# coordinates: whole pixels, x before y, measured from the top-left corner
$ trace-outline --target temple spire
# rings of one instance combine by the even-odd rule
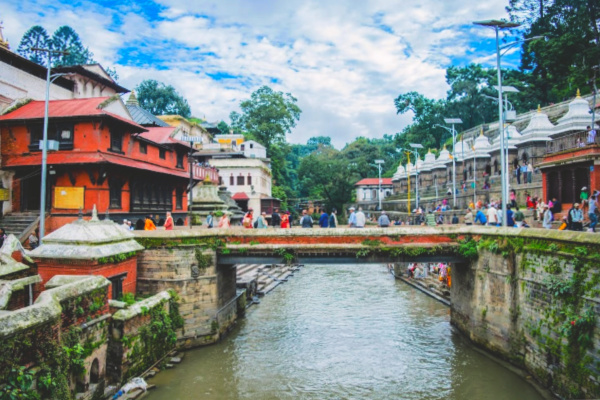
[[[126,102],[127,105],[139,106],[139,102],[136,96],[135,91],[136,90],[132,90]]]
[[[581,95],[580,90],[578,87],[576,94],[576,98],[581,98]]]
[[[0,21],[0,47],[5,47],[3,48],[10,49],[8,41],[4,39],[3,32],[3,21]]]
[[[540,113],[541,113],[541,106],[542,105],[538,104],[537,112]]]

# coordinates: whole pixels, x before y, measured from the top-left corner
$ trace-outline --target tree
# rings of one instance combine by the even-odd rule
[[[221,133],[222,134],[229,134],[230,130],[230,128],[228,124],[223,121],[220,121],[217,126],[217,127]]]
[[[56,51],[68,52],[68,54],[62,54],[55,56],[53,66],[66,66],[87,64],[96,63],[93,59],[93,55],[88,48],[84,47],[78,35],[70,26],[65,25],[58,28],[54,33],[51,40],[51,48]]]
[[[46,66],[47,64],[47,53],[39,51],[32,50],[32,48],[40,48],[47,49],[51,47],[51,41],[45,29],[41,26],[35,25],[25,32],[16,51],[22,56],[38,64]]]
[[[336,208],[343,216],[344,204],[350,200],[354,189],[353,184],[356,179],[353,173],[353,169],[347,159],[343,157],[338,150],[331,148],[324,147],[316,151],[305,157],[301,161],[298,173],[304,187],[310,188],[308,195],[313,198],[323,198],[328,209]]]
[[[191,116],[190,107],[186,99],[181,96],[174,88],[174,87],[155,80],[143,80],[136,88],[137,97],[141,107],[156,115],[164,115],[175,114],[187,118]]]
[[[268,156],[273,158],[271,153],[274,147],[279,144],[285,143],[286,134],[291,132],[291,130],[299,119],[302,110],[297,105],[297,99],[289,93],[275,92],[268,86],[263,86],[251,94],[251,99],[240,102],[241,114],[233,111],[230,115],[233,127],[249,133],[259,142],[266,147]]]

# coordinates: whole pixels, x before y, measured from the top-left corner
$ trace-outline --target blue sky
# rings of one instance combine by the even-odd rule
[[[376,137],[401,131],[410,121],[410,115],[396,115],[393,101],[399,94],[414,90],[434,98],[444,97],[448,88],[443,77],[448,66],[477,62],[495,67],[495,51],[493,30],[472,26],[473,20],[505,18],[507,0],[467,0],[343,1],[327,2],[312,0],[253,0],[192,1],[188,0],[120,1],[0,0],[0,20],[4,21],[4,32],[15,50],[23,33],[32,25],[41,24],[51,33],[62,24],[73,26],[101,64],[117,68],[122,86],[133,88],[143,79],[156,79],[172,85],[189,100],[194,115],[213,121],[222,119],[229,123],[229,114],[258,87],[267,84],[275,90],[292,93],[303,111],[300,121],[288,139],[296,144],[318,135],[331,136],[335,145],[340,147],[359,136]],[[507,66],[517,66],[518,52],[503,60]]]

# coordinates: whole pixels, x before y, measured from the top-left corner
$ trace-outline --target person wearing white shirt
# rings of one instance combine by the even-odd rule
[[[498,222],[497,215],[497,211],[493,205],[491,205],[488,209],[487,211],[488,223],[489,226],[497,226]]]
[[[366,222],[366,218],[364,213],[363,212],[361,207],[359,207],[358,210],[358,212],[356,212],[356,227],[359,228],[364,228]]]

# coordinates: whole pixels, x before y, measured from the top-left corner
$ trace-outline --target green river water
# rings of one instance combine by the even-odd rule
[[[221,343],[187,352],[183,362],[174,369],[163,371],[150,381],[158,386],[146,398],[150,400],[209,399],[222,400],[255,399],[465,399],[487,400],[542,398],[527,381],[479,352],[458,332],[450,325],[449,308],[393,278],[382,265],[307,265],[288,281],[263,298],[260,305],[252,307],[236,327]]]

